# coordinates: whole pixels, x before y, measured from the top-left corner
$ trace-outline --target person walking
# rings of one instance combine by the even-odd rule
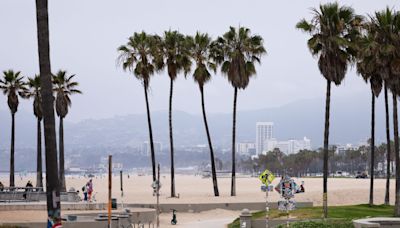
[[[92,179],[90,179],[87,185],[88,199],[90,203],[92,201],[93,185]]]

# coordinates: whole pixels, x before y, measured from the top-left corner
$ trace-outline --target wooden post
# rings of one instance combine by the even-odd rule
[[[156,190],[157,204],[156,211],[157,209],[156,213],[157,217],[157,228],[159,228],[159,210],[160,212],[159,207],[159,197],[160,181],[160,165],[158,162],[157,175]]]
[[[111,199],[112,181],[112,157],[113,156],[109,155],[109,161],[108,184],[108,227],[111,228],[111,212],[112,204]]]

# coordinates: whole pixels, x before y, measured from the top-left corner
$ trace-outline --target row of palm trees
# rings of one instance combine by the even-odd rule
[[[15,115],[18,109],[19,103],[19,97],[24,98],[33,98],[33,112],[37,120],[37,178],[36,187],[43,187],[42,174],[42,135],[41,122],[43,118],[41,87],[40,76],[30,77],[29,76],[26,82],[20,71],[14,72],[13,70],[3,71],[3,77],[0,81],[0,88],[7,97],[7,102],[12,116],[11,133],[10,164],[10,187],[15,187],[14,171],[15,168],[14,163],[15,141]],[[60,120],[59,124],[59,152],[60,156],[59,163],[59,175],[62,191],[66,191],[64,168],[64,148],[63,125],[63,120],[66,116],[71,103],[70,95],[82,92],[77,89],[78,83],[72,80],[75,75],[68,76],[66,71],[59,70],[53,77],[53,90],[56,95],[55,108]]]
[[[400,90],[400,12],[388,8],[365,17],[356,14],[351,7],[341,6],[336,3],[321,4],[319,9],[312,9],[313,18],[309,21],[303,19],[295,26],[312,36],[306,41],[312,55],[318,58],[318,66],[321,73],[327,81],[324,140],[324,153],[323,198],[324,218],[328,215],[327,199],[328,156],[329,134],[330,97],[331,83],[339,86],[345,77],[348,67],[352,65],[356,66],[358,72],[366,82],[370,82],[371,92],[371,167],[370,198],[369,203],[373,206],[373,197],[375,134],[375,97],[378,97],[383,87],[385,95],[387,150],[387,174],[385,200],[385,204],[389,204],[390,153],[390,139],[388,97],[388,89],[392,93],[393,101],[394,149],[395,153],[396,175],[395,216],[400,216],[400,191],[399,144],[397,110],[397,100]]]
[[[232,196],[236,195],[235,178],[235,158],[236,108],[238,89],[244,89],[248,86],[250,78],[256,74],[255,63],[260,63],[260,58],[265,53],[262,36],[252,35],[250,29],[243,27],[236,28],[230,27],[228,32],[214,40],[206,33],[197,32],[194,36],[183,35],[177,31],[165,31],[162,37],[157,35],[151,35],[144,32],[139,33],[135,32],[132,36],[128,38],[128,42],[118,48],[119,56],[118,60],[124,70],[130,71],[135,77],[141,81],[144,89],[146,104],[148,122],[153,179],[155,181],[155,158],[149,104],[147,91],[149,87],[151,77],[155,72],[159,72],[166,69],[170,80],[169,107],[169,124],[171,167],[171,197],[175,197],[174,160],[174,152],[172,118],[173,85],[178,75],[182,73],[185,77],[191,72],[192,64],[194,64],[192,74],[194,81],[198,84],[201,97],[201,102],[203,118],[210,152],[211,167],[214,195],[219,196],[215,164],[214,152],[213,148],[205,110],[204,89],[205,84],[211,80],[211,72],[216,73],[218,66],[223,75],[227,76],[228,80],[234,89],[233,116],[232,141],[232,171],[231,194]]]

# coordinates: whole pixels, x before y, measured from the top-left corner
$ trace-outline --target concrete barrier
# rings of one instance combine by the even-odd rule
[[[391,228],[400,227],[400,218],[379,217],[378,217],[376,218],[370,218],[354,220],[353,223],[354,227],[357,228],[376,227]]]
[[[211,210],[216,209],[220,209],[240,211],[245,208],[246,208],[252,211],[258,211],[265,210],[265,202],[256,202],[252,203],[201,203],[189,204],[185,203],[175,204],[160,204],[160,208],[161,212],[169,212],[173,209],[179,212],[199,212]],[[138,208],[155,208],[155,204],[124,204],[124,206]],[[297,202],[296,205],[297,208],[312,207],[314,203],[310,202]],[[269,203],[270,209],[277,209],[278,207],[277,202]]]
[[[4,192],[0,192],[0,202],[5,202],[12,203],[16,201],[22,202],[42,201],[46,201],[47,199],[46,192],[40,191],[10,191]],[[60,194],[60,198],[62,202],[77,202],[81,201],[81,200],[77,192],[73,191],[75,192],[61,192]]]

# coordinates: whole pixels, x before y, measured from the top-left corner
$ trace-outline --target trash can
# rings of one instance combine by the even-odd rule
[[[117,209],[117,199],[116,198],[112,198],[111,203],[112,210],[113,209]]]

